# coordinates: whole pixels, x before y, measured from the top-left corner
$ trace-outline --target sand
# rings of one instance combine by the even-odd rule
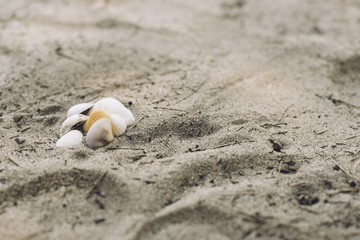
[[[360,155],[360,3],[356,0],[235,0],[149,0],[89,1],[1,0],[0,14],[0,239],[68,239],[129,239],[212,239],[360,239],[359,159]],[[56,148],[61,124],[66,118],[67,109],[78,103],[95,101],[103,97],[115,97],[134,113],[137,123],[107,146],[93,150],[84,144],[71,148]]]

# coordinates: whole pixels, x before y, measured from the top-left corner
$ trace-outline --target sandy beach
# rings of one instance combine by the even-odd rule
[[[206,240],[255,239],[320,240],[360,239],[360,30],[360,2],[355,0],[195,0],[78,0],[74,1],[62,0],[0,0],[0,240],[45,240],[50,239],[83,240],[202,239]],[[60,148],[55,145],[60,136],[60,128],[70,107],[81,102],[95,102],[104,97],[115,97],[133,112],[137,123],[108,145],[94,150],[86,146],[85,142],[73,148]]]

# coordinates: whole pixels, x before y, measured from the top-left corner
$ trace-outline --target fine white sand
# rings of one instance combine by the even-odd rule
[[[360,155],[360,5],[358,0],[196,0],[124,0],[92,1],[0,0],[0,239],[68,239],[130,239],[187,239],[360,239],[359,159]],[[116,97],[135,114],[137,124],[107,146],[92,151],[85,143],[70,149],[56,148],[60,127],[69,108],[78,103],[95,101],[103,97]]]

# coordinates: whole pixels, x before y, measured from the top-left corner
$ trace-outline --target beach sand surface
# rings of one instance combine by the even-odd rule
[[[360,172],[360,3],[356,0],[196,0],[107,0],[66,0],[0,0],[0,239],[13,240],[53,239],[82,240],[201,239],[216,240],[239,239],[293,239],[354,240],[360,238]],[[131,110],[137,123],[108,145],[94,150],[87,147],[85,142],[72,148],[58,148],[54,145],[60,136],[60,127],[70,106],[84,102],[95,102],[103,97],[115,97]]]

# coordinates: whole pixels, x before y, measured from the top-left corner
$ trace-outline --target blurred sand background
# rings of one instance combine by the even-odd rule
[[[129,239],[208,239],[214,240],[237,239],[360,239],[359,159],[360,155],[360,2],[356,0],[151,0],[111,0],[107,1],[67,0],[0,0],[0,239],[30,240],[37,239]],[[108,96],[116,97],[133,112],[138,123],[105,147],[93,151],[83,144],[72,149],[57,149],[55,145],[68,108],[77,103],[93,101]]]

